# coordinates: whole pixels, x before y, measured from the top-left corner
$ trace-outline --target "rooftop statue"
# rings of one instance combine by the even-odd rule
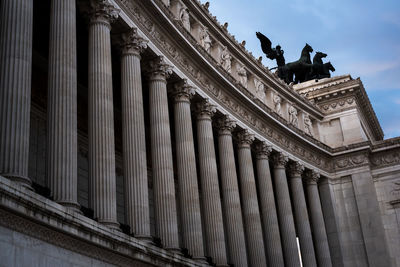
[[[313,63],[311,60],[310,53],[314,51],[309,44],[306,44],[302,50],[299,60],[285,64],[284,52],[278,44],[275,48],[272,48],[272,43],[266,36],[259,32],[256,32],[256,37],[260,40],[262,51],[266,54],[267,58],[272,60],[276,59],[277,67],[271,69],[271,70],[276,68],[278,69],[277,73],[279,78],[283,80],[288,84],[293,83],[299,83],[314,79],[318,79],[330,77],[330,71],[336,71],[330,62],[324,64],[321,58],[325,58],[327,54],[321,52],[317,52],[313,59]]]

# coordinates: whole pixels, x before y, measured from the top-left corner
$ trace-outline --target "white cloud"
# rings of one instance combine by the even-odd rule
[[[390,70],[400,66],[400,59],[396,59],[398,60],[390,61],[377,61],[363,62],[359,62],[352,64],[350,64],[346,67],[348,67],[350,73],[356,73],[361,76],[366,76],[373,75],[377,74],[381,72]]]

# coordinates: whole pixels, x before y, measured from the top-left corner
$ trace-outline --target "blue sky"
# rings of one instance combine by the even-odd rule
[[[229,22],[228,31],[235,36],[238,41],[246,40],[246,48],[253,53],[256,57],[263,56],[263,64],[269,67],[276,66],[275,62],[265,58],[255,34],[258,30],[270,38],[274,46],[279,43],[285,52],[286,63],[297,60],[305,43],[309,43],[315,51],[319,51],[329,54],[325,61],[331,61],[336,69],[335,75],[351,74],[353,78],[360,77],[363,82],[385,134],[385,139],[400,136],[400,0],[307,0],[211,0],[209,10],[221,23]],[[201,0],[202,4],[207,1]]]

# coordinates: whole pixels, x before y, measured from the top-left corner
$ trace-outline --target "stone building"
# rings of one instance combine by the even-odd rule
[[[383,133],[361,81],[348,75],[288,86],[267,69],[228,32],[228,24],[221,24],[208,11],[208,5],[194,0],[1,0],[0,8],[0,266],[214,266],[301,266],[350,266],[400,266],[400,138],[383,140]]]

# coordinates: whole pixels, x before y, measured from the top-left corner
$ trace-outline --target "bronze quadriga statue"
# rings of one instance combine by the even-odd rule
[[[272,48],[272,43],[266,36],[259,32],[256,32],[256,36],[260,41],[262,50],[270,60],[276,59],[278,77],[285,81],[287,84],[294,83],[299,83],[314,79],[326,78],[330,77],[330,71],[335,71],[335,69],[330,62],[326,63],[323,63],[322,58],[327,57],[327,54],[321,52],[317,52],[313,59],[313,63],[309,54],[313,52],[313,48],[308,44],[303,48],[299,60],[285,64],[284,52],[279,44],[274,48]]]

